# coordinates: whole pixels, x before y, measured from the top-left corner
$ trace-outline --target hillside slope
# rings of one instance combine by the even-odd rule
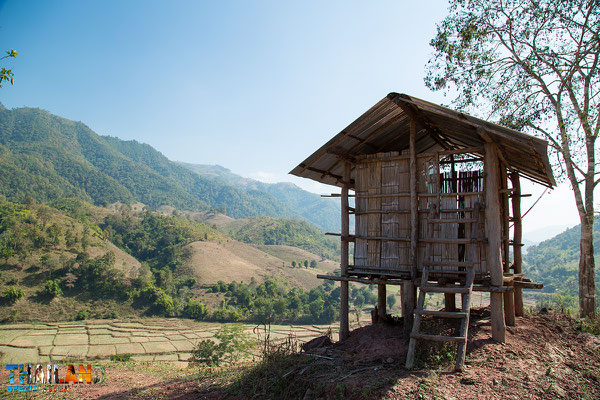
[[[0,193],[10,200],[23,201],[29,196],[40,202],[46,202],[66,197],[74,196],[98,205],[117,202],[130,203],[138,201],[155,208],[165,204],[179,209],[198,211],[212,209],[218,209],[230,216],[237,218],[263,215],[277,217],[296,217],[297,215],[266,192],[239,189],[227,184],[203,177],[169,160],[150,146],[133,141],[123,141],[116,138],[99,136],[81,122],[75,122],[51,114],[43,110],[30,108],[7,109],[2,107],[0,111]]]
[[[193,164],[180,162],[179,164],[203,176],[213,180],[223,182],[248,191],[253,191],[257,190],[271,195],[280,202],[290,209],[295,211],[305,220],[327,231],[339,231],[340,227],[340,202],[333,199],[321,198],[320,195],[306,191],[291,183],[265,183],[253,179],[245,178],[233,173],[228,169],[218,165],[211,165]]]
[[[578,225],[572,228],[568,229],[552,238],[535,245],[528,247],[527,253],[523,255],[524,269],[528,276],[538,282],[544,283],[544,292],[552,293],[556,291],[562,291],[571,295],[578,295],[578,266],[580,251],[580,226]],[[600,253],[600,224],[595,224],[594,231],[594,253],[598,261]],[[596,278],[597,286],[600,286],[600,269],[596,267]]]
[[[300,248],[315,254],[324,259],[339,260],[340,249],[339,244],[339,240],[326,235],[308,223],[304,221],[284,219],[278,219],[267,217],[261,217],[228,221],[223,219],[219,220],[209,215],[209,219],[205,222],[210,223],[211,217],[219,223],[218,228],[236,240],[246,243],[257,245],[285,245]]]
[[[188,245],[190,256],[185,264],[187,271],[197,277],[199,284],[206,285],[213,284],[220,280],[228,283],[232,281],[249,283],[253,279],[260,284],[268,278],[280,277],[285,279],[294,287],[299,287],[307,290],[319,285],[323,282],[315,276],[319,274],[330,274],[334,269],[339,268],[339,264],[329,260],[322,260],[319,256],[303,250],[286,246],[256,246],[231,240],[224,242],[194,242]],[[292,267],[291,259],[298,260],[314,260],[318,263],[316,268]]]

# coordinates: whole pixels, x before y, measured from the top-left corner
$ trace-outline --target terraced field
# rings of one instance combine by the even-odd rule
[[[217,323],[207,323],[188,320],[151,318],[135,320],[95,320],[91,321],[0,325],[0,364],[13,363],[42,363],[60,361],[65,359],[86,361],[97,360],[108,360],[112,355],[131,354],[135,361],[163,361],[186,362],[195,344],[200,340],[212,338],[222,325]],[[276,340],[292,334],[302,343],[323,334],[330,326],[302,325],[270,325],[270,337]],[[257,338],[257,330],[263,332],[265,327],[253,325],[245,325],[247,334]]]

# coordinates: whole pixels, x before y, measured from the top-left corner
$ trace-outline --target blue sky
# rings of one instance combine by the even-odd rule
[[[286,175],[291,169],[390,91],[403,92],[432,101],[450,103],[439,94],[429,91],[423,84],[424,67],[432,52],[428,44],[447,9],[447,1],[431,0],[426,2],[388,1],[369,2],[361,1],[205,1],[0,1],[0,49],[16,48],[20,56],[9,64],[15,72],[15,85],[0,89],[0,101],[7,107],[38,107],[67,118],[84,122],[98,133],[148,143],[171,159],[195,163],[222,165],[239,174],[267,181],[292,181],[312,191],[324,191],[329,189]],[[558,201],[569,201],[575,214],[568,212],[556,224],[577,224],[575,206],[567,188]],[[545,226],[543,216],[532,227]]]

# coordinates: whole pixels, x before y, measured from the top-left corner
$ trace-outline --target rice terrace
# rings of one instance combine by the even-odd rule
[[[130,0],[29,2],[10,0],[0,2],[0,195],[0,399],[381,399],[600,399],[600,226],[598,218],[600,107],[600,2],[595,0],[433,0],[426,2],[221,2]]]

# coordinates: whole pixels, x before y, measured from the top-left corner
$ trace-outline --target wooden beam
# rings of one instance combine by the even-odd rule
[[[341,237],[342,235],[341,246],[341,275],[345,277],[348,273],[349,255],[349,248],[348,241],[343,238],[349,236],[349,209],[348,194],[351,169],[351,163],[348,161],[344,161],[343,174],[343,183],[341,191]],[[341,281],[340,304],[340,328],[339,335],[340,341],[346,340],[349,335],[349,316],[348,293],[348,281]]]
[[[501,212],[500,202],[498,191],[500,188],[500,176],[498,154],[495,144],[487,142],[485,146],[485,169],[486,173],[485,178],[486,205],[485,212],[487,237],[488,241],[487,250],[487,260],[488,272],[490,273],[492,286],[503,286],[503,275],[501,251],[502,242],[501,237],[502,237]],[[493,340],[503,343],[505,342],[506,329],[503,308],[503,297],[502,293],[496,292],[491,292],[490,296],[491,310],[492,336]]]
[[[522,243],[522,230],[521,207],[521,190],[519,173],[515,171],[510,174],[510,178],[513,190],[511,199],[513,220],[514,221],[513,230],[513,243]],[[515,316],[524,316],[523,295],[523,291],[521,287],[515,285],[514,296]],[[517,274],[522,273],[522,246],[513,246],[513,265],[514,273]]]

